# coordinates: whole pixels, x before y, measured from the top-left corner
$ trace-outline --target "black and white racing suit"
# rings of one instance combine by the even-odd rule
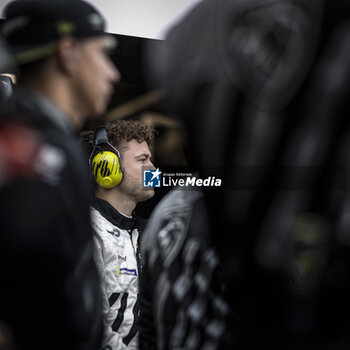
[[[94,254],[96,264],[100,275],[103,299],[103,309],[105,328],[103,344],[103,350],[130,349],[138,349],[138,329],[137,324],[139,312],[139,285],[138,278],[139,272],[138,241],[145,225],[145,220],[135,216],[129,218],[121,214],[107,202],[96,197],[91,213],[94,232],[95,249]]]

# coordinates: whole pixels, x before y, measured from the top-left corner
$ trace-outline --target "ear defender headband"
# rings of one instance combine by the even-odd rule
[[[95,180],[98,185],[104,188],[112,188],[117,186],[121,183],[123,176],[123,170],[121,166],[120,154],[118,150],[109,143],[108,138],[107,131],[104,127],[100,127],[95,131],[94,140],[94,147],[89,159],[90,168],[93,176]],[[97,153],[96,154],[96,150],[101,149],[103,145],[107,145],[114,151],[102,150]]]

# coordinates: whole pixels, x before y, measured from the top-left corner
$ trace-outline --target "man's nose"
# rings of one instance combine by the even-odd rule
[[[110,67],[109,76],[109,80],[114,84],[118,84],[120,82],[121,78],[121,74],[118,68],[113,64],[111,64]]]
[[[156,168],[152,162],[150,161],[149,160],[150,166],[153,168],[150,170],[155,170]]]

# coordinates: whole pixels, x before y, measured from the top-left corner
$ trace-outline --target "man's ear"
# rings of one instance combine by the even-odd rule
[[[78,65],[76,57],[78,53],[77,51],[78,43],[76,39],[70,36],[66,36],[61,38],[58,44],[58,56],[57,54],[59,65],[63,72],[67,74],[73,74],[78,67]]]

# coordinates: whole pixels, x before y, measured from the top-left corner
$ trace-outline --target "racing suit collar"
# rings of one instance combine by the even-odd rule
[[[63,131],[70,134],[75,132],[73,127],[61,110],[45,97],[38,93],[27,89],[21,86],[16,86],[14,90],[15,102],[19,111],[36,111],[36,113],[41,112],[53,123]]]
[[[106,201],[102,199],[95,197],[92,206],[104,217],[110,222],[114,225],[122,229],[129,230],[137,229],[140,231],[144,230],[146,224],[146,220],[137,216],[134,210],[132,214],[132,218],[128,218],[120,213],[111,205]]]

